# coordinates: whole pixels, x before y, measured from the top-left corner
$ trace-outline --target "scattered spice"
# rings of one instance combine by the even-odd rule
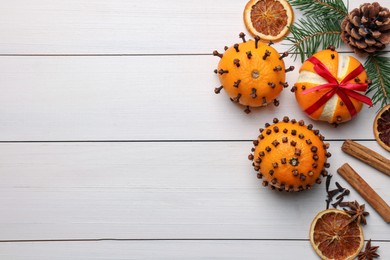
[[[351,222],[356,221],[361,224],[366,225],[367,224],[366,220],[366,216],[370,215],[369,214],[369,213],[365,211],[365,205],[360,205],[356,200],[353,202],[348,202],[341,205],[345,205],[351,209],[349,210],[343,208],[345,212],[352,216]]]
[[[344,188],[337,182],[335,182],[335,184],[339,190],[340,192],[344,190]]]
[[[330,185],[331,180],[333,176],[334,175],[327,175],[326,178],[326,185],[327,199],[325,200],[326,202],[326,209],[329,209],[330,204],[335,196],[338,195],[336,198],[336,202],[331,205],[335,208],[336,208],[342,204],[345,196],[349,195],[350,193],[351,192],[347,189],[343,187],[337,182],[335,182],[335,184],[337,187],[336,189],[330,190],[329,191]]]
[[[375,252],[378,250],[379,246],[371,246],[371,238],[366,244],[365,250],[360,252],[358,255],[358,260],[371,260],[371,259],[379,257],[380,255]]]
[[[342,165],[337,171],[365,200],[376,210],[387,223],[390,223],[390,207],[376,192],[354,169],[347,164]]]
[[[347,189],[346,188],[343,192],[343,193],[336,197],[336,200],[340,200],[339,199],[344,197],[345,196],[350,194],[350,191]]]
[[[341,198],[336,201],[336,202],[331,205],[335,208],[336,208],[342,203],[344,198],[342,196]]]

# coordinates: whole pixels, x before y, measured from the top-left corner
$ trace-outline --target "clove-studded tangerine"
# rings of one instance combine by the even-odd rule
[[[272,124],[266,123],[264,129],[260,128],[260,134],[257,139],[252,142],[256,146],[252,149],[253,153],[248,156],[249,160],[253,161],[253,166],[259,179],[263,179],[263,186],[268,186],[272,189],[277,189],[281,191],[295,192],[310,189],[316,183],[321,184],[321,176],[328,176],[327,168],[330,166],[326,159],[332,155],[327,150],[330,144],[324,143],[324,137],[320,134],[319,130],[314,130],[312,124],[306,125],[303,120],[297,122],[294,118],[291,120],[285,116],[281,122],[275,117]]]
[[[245,112],[250,113],[250,107],[256,107],[265,106],[272,102],[277,106],[279,103],[276,98],[284,88],[288,87],[286,80],[286,72],[294,70],[293,66],[286,68],[283,58],[289,55],[286,52],[281,55],[271,46],[272,42],[268,44],[262,43],[257,35],[253,40],[246,40],[244,32],[239,35],[243,42],[229,47],[225,47],[225,51],[223,54],[214,50],[213,55],[221,58],[218,67],[219,68],[213,71],[217,74],[222,85],[214,90],[217,95],[223,88],[233,102],[246,106]]]

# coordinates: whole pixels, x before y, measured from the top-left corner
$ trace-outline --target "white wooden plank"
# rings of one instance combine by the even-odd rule
[[[243,21],[242,13],[247,1],[235,1],[215,0],[211,2],[206,0],[191,1],[159,0],[140,1],[116,0],[109,1],[101,0],[38,0],[34,1],[24,0],[16,0],[3,3],[0,13],[0,54],[47,54],[140,53],[211,53],[214,49],[233,44],[238,40],[238,32],[246,31]],[[367,1],[361,0],[350,2],[350,8],[356,7]],[[282,50],[287,50],[288,46],[281,44],[277,46]],[[386,6],[386,0],[378,0],[382,5]],[[296,11],[295,17],[301,17],[300,13]]]
[[[31,260],[63,260],[67,259],[80,260],[86,260],[109,259],[113,260],[134,259],[271,259],[275,260],[294,259],[319,259],[311,247],[309,241],[100,241],[98,242],[43,242],[21,243],[0,243],[0,257],[3,259],[22,260],[26,259]],[[383,259],[390,255],[390,242],[372,242],[372,245],[381,246],[377,251]]]
[[[371,124],[378,109],[365,106],[362,112],[351,122],[341,125],[337,129],[325,122],[313,122],[300,110],[290,89],[285,89],[280,96],[280,106],[254,109],[248,116],[243,111],[244,107],[232,104],[224,91],[219,95],[214,95],[214,88],[220,85],[217,77],[213,72],[219,58],[210,56],[167,56],[119,57],[0,57],[1,94],[0,99],[0,140],[8,141],[23,140],[182,140],[251,140],[257,137],[259,128],[276,117],[281,118],[286,115],[312,123],[329,139],[341,138],[373,139]],[[292,87],[297,78],[298,72],[287,73],[287,80]],[[302,65],[288,57],[285,62],[298,68]]]
[[[247,158],[252,144],[248,142],[203,142],[197,143],[170,142],[166,143],[62,143],[0,144],[0,151],[0,231],[0,240],[29,239],[85,239],[108,238],[135,239],[165,238],[214,239],[224,238],[235,239],[307,239],[309,226],[316,213],[325,208],[325,194],[324,185],[317,185],[312,191],[293,194],[274,192],[261,186]],[[331,142],[331,174],[345,162],[349,162],[386,201],[390,201],[389,181],[388,177],[340,152],[341,142]],[[378,240],[388,240],[390,228],[371,207],[367,206],[369,213],[368,224],[364,229],[367,237]],[[355,191],[351,190],[350,200],[364,201]],[[370,148],[380,151],[379,146],[374,142],[365,142]],[[333,179],[345,186],[349,187],[338,175]]]

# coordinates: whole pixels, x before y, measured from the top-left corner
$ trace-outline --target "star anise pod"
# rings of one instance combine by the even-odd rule
[[[371,238],[367,243],[365,249],[365,251],[360,252],[358,255],[358,260],[373,260],[371,259],[379,257],[379,253],[378,255],[376,252],[379,247],[380,246],[371,246]]]
[[[359,204],[356,200],[353,202],[349,202],[341,204],[350,208],[350,210],[343,208],[345,212],[349,214],[352,218],[351,217],[351,222],[356,221],[359,223],[366,225],[367,224],[366,220],[366,216],[370,215],[369,214],[369,213],[365,211],[365,205],[359,205]]]

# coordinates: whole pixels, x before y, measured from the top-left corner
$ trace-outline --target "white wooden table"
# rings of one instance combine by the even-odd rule
[[[213,71],[219,60],[210,53],[239,41],[238,33],[245,30],[241,13],[247,1],[206,0],[191,1],[161,0],[138,1],[132,0],[3,0],[0,11],[0,259],[265,259],[317,259],[308,240],[309,225],[315,214],[325,208],[325,187],[317,185],[312,191],[293,194],[273,192],[261,186],[247,158],[259,128],[276,117],[281,118],[285,115],[312,123],[325,135],[331,145],[330,172],[334,174],[334,180],[351,189],[350,199],[366,203],[349,185],[336,174],[336,169],[346,162],[350,163],[385,200],[390,204],[390,178],[344,154],[339,148],[346,138],[354,139],[384,155],[390,155],[373,140],[372,123],[378,108],[365,108],[353,121],[335,128],[326,123],[312,122],[298,108],[291,92],[285,89],[280,96],[280,106],[255,109],[247,116],[242,108],[231,104],[225,94],[215,95],[212,90],[220,84]],[[380,246],[381,259],[390,259],[390,228],[368,204],[370,215],[364,231],[366,238]],[[289,57],[285,61],[299,69],[301,63]],[[293,85],[298,72],[288,73],[288,82]],[[281,52],[289,47],[280,43],[274,46]],[[366,1],[350,1],[350,9]],[[380,4],[389,6],[388,0],[380,0]],[[302,15],[296,11],[296,19]]]

